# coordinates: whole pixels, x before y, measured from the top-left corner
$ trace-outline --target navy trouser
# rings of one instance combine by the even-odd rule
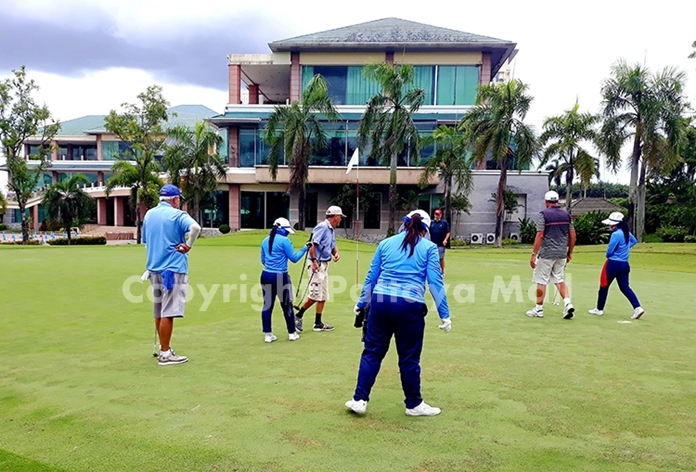
[[[422,349],[427,308],[425,304],[407,300],[402,298],[373,294],[368,319],[363,353],[362,353],[354,399],[368,401],[370,393],[380,369],[382,361],[388,350],[393,334],[399,359],[399,367],[406,408],[410,409],[419,405],[422,401],[420,389],[420,357]]]
[[[622,261],[618,261],[607,259],[602,269],[600,280],[600,286],[598,294],[597,310],[603,310],[606,304],[609,288],[612,282],[616,279],[620,290],[629,301],[634,309],[640,306],[639,300],[629,285],[629,279],[630,267],[628,262]]]
[[[272,332],[272,326],[271,319],[276,297],[279,299],[287,327],[288,333],[295,333],[295,328],[294,313],[292,305],[292,288],[290,276],[287,272],[283,273],[274,273],[262,271],[260,281],[262,287],[264,303],[262,311],[262,326],[264,334]]]

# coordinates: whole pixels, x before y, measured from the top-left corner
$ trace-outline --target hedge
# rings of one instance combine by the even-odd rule
[[[70,245],[106,245],[106,238],[103,236],[85,236],[83,237],[72,238],[70,241]],[[68,238],[59,238],[54,240],[49,240],[47,241],[49,245],[53,245],[60,246],[68,245]]]

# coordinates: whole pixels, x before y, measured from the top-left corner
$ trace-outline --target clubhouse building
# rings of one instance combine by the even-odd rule
[[[346,167],[357,146],[358,125],[369,98],[380,91],[378,85],[363,78],[362,70],[367,64],[385,62],[397,65],[409,64],[415,67],[415,86],[425,90],[425,103],[413,117],[422,138],[429,136],[439,125],[455,125],[474,104],[478,86],[507,78],[510,63],[517,51],[514,42],[393,18],[389,18],[272,42],[269,54],[230,54],[227,58],[229,78],[228,102],[222,114],[200,110],[200,116],[218,129],[226,144],[218,151],[228,161],[229,169],[206,210],[203,226],[214,226],[227,222],[233,230],[268,228],[277,217],[284,216],[297,222],[297,191],[288,192],[289,170],[284,160],[274,181],[267,166],[268,148],[262,137],[262,131],[275,107],[301,100],[303,90],[315,74],[321,74],[327,81],[331,98],[341,117],[340,121],[324,123],[330,142],[327,150],[311,157],[306,202],[306,227],[310,228],[323,219],[323,212],[347,186],[355,187],[357,170],[346,175]],[[108,200],[103,193],[103,182],[108,176],[117,148],[124,145],[103,130],[103,122],[90,128],[86,123],[80,133],[57,137],[58,153],[54,152],[53,167],[45,179],[49,184],[68,172],[86,172],[95,183],[90,192],[98,201],[98,224],[119,226],[133,224],[127,205],[128,189],[116,190]],[[495,227],[495,206],[490,194],[495,193],[499,174],[493,161],[474,170],[474,189],[469,195],[471,210],[457,217],[454,234],[464,238],[493,232]],[[388,194],[389,168],[360,152],[359,179],[361,184],[371,184],[371,202],[355,216],[349,209],[348,232],[358,215],[362,234],[385,234],[388,223]],[[424,162],[434,153],[434,148],[423,148],[419,162],[407,151],[398,157],[397,181],[400,195],[411,195],[410,203],[428,211],[441,206],[443,188],[435,176],[424,189],[417,186]],[[508,177],[508,187],[516,193],[520,206],[516,214],[510,215],[508,233],[515,233],[517,219],[543,209],[543,194],[549,188],[546,173],[513,168]],[[26,152],[30,154],[32,142],[27,142]]]

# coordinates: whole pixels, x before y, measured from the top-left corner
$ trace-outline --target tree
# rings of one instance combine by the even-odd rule
[[[6,198],[0,190],[0,223],[2,223],[2,220],[7,210],[7,200]]]
[[[273,180],[277,179],[277,172],[283,156],[286,158],[290,172],[288,191],[297,189],[299,193],[298,206],[298,228],[305,229],[306,191],[310,159],[316,152],[327,148],[328,138],[323,128],[319,114],[331,121],[337,120],[339,115],[330,98],[327,82],[321,75],[315,75],[310,81],[302,95],[301,102],[294,102],[289,105],[277,105],[269,117],[262,136],[270,148],[268,159],[269,171]]]
[[[387,63],[369,64],[363,70],[364,78],[375,81],[380,84],[380,93],[370,98],[359,124],[358,133],[358,145],[364,149],[370,148],[370,156],[383,164],[389,163],[390,170],[389,193],[389,219],[387,236],[395,233],[395,217],[397,202],[397,168],[398,156],[409,149],[412,153],[412,159],[417,163],[420,159],[420,138],[412,116],[423,104],[425,94],[422,88],[413,88],[415,74],[413,66],[408,65],[396,66]]]
[[[223,143],[223,139],[209,124],[202,122],[197,122],[193,130],[182,125],[176,126],[167,131],[167,135],[172,141],[172,145],[166,145],[163,160],[164,167],[169,172],[169,182],[180,187],[186,200],[192,203],[192,214],[197,221],[201,221],[201,202],[203,198],[217,190],[217,179],[225,177],[227,168],[225,161],[219,154],[218,150]]]
[[[48,188],[43,197],[42,204],[46,207],[49,219],[63,225],[67,232],[68,244],[70,246],[71,238],[71,227],[80,225],[91,216],[95,208],[95,202],[79,185],[89,183],[89,179],[84,174],[75,174],[71,177],[61,182],[55,183]]]
[[[457,193],[461,195],[467,195],[471,190],[473,184],[472,179],[471,165],[466,156],[467,150],[465,137],[456,129],[452,127],[441,125],[433,132],[432,136],[425,138],[423,144],[425,146],[435,144],[435,152],[425,164],[421,174],[419,184],[421,188],[425,187],[432,176],[437,175],[444,186],[445,218],[448,222],[453,222],[452,216],[453,204],[453,188],[456,184]]]
[[[562,177],[565,171],[565,166],[560,163],[558,159],[553,159],[545,166],[544,170],[549,172],[548,179],[549,186],[553,182],[557,186],[561,186]]]
[[[582,146],[583,142],[595,143],[596,139],[595,125],[598,121],[597,117],[589,113],[580,113],[577,101],[572,109],[567,110],[561,115],[548,118],[544,121],[542,134],[539,139],[540,145],[545,147],[540,162],[539,167],[547,164],[552,158],[556,158],[559,164],[555,171],[559,178],[561,173],[565,173],[566,194],[565,205],[566,210],[570,213],[572,200],[572,184],[576,174],[580,175],[582,184],[587,184],[593,176],[598,175],[595,171],[595,158],[588,153]]]
[[[155,173],[161,168],[155,157],[162,145],[166,136],[161,123],[168,121],[167,109],[170,104],[163,98],[161,86],[151,86],[136,97],[140,102],[136,104],[122,103],[123,113],[118,113],[113,109],[105,118],[105,128],[130,145],[130,150],[126,151],[112,167],[113,177],[106,182],[107,195],[117,186],[126,186],[131,188],[131,197],[128,202],[134,212],[137,231],[137,244],[141,242],[142,223],[140,213],[142,201],[147,209],[157,205],[157,199],[154,187],[163,185]]]
[[[612,77],[602,83],[602,111],[603,124],[600,133],[599,147],[607,157],[608,166],[616,172],[621,163],[621,148],[632,139],[632,151],[628,163],[630,169],[628,222],[636,238],[641,241],[643,236],[645,220],[645,194],[646,174],[650,169],[659,167],[668,170],[678,163],[680,150],[684,139],[686,125],[681,116],[686,107],[683,92],[685,74],[671,67],[667,67],[657,74],[651,73],[649,69],[639,64],[631,65],[620,59],[612,68]]]
[[[695,40],[692,44],[692,48],[694,48],[695,50],[689,54],[688,58],[692,58],[690,59],[696,58],[696,41]]]
[[[502,233],[505,216],[505,206],[504,197],[507,184],[507,173],[515,160],[519,169],[529,165],[537,151],[537,140],[531,128],[523,122],[533,98],[527,94],[528,86],[519,80],[512,80],[508,82],[479,86],[475,106],[461,121],[460,126],[465,130],[472,153],[472,159],[478,164],[484,163],[490,153],[500,171],[496,201],[496,247],[502,247]]]
[[[43,171],[50,166],[50,142],[60,128],[60,123],[52,119],[49,109],[46,105],[38,106],[31,94],[39,89],[33,80],[27,80],[25,67],[23,66],[18,70],[12,70],[13,77],[0,82],[0,141],[9,173],[8,188],[12,193],[12,198],[17,202],[21,219],[21,226],[24,244],[29,241],[29,220],[26,210],[27,203],[36,190]],[[24,141],[31,136],[41,136],[37,155],[33,156],[32,162],[35,166],[30,167],[22,154]]]

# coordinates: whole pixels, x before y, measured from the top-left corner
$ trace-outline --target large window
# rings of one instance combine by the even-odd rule
[[[262,229],[271,227],[276,218],[283,217],[288,218],[290,200],[288,194],[284,192],[249,192],[243,191],[241,194],[241,228],[248,229]]]
[[[473,105],[475,102],[477,90],[479,83],[479,66],[438,66],[437,75],[437,105]]]
[[[311,79],[317,74],[321,75],[326,79],[331,99],[334,105],[364,105],[369,99],[380,91],[379,84],[374,81],[365,79],[362,72],[364,66],[302,66],[302,81],[303,91],[306,89]]]
[[[103,160],[132,159],[132,152],[130,144],[122,141],[102,141],[102,156]]]

